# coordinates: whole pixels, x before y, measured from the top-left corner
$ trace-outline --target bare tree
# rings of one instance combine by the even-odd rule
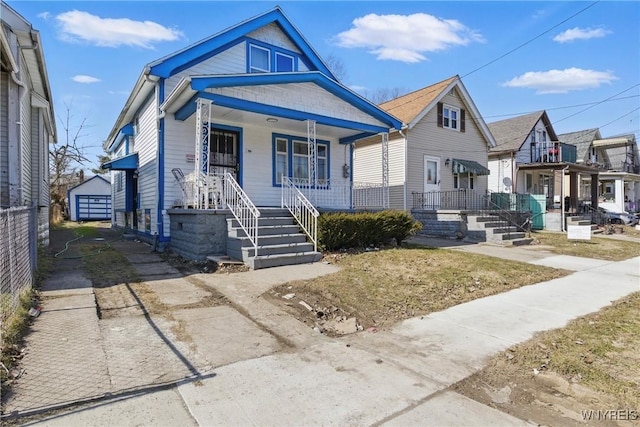
[[[380,104],[391,100],[403,95],[410,91],[404,88],[395,87],[393,88],[379,88],[375,90],[371,91],[365,89],[361,95],[366,98],[372,102],[376,104]]]
[[[330,54],[325,58],[325,62],[329,69],[333,74],[339,82],[341,82],[346,79],[347,75],[347,71],[345,66],[340,58],[333,54]]]
[[[88,127],[85,116],[77,126],[72,123],[71,105],[65,103],[66,113],[64,117],[58,116],[58,119],[64,132],[62,140],[51,143],[49,147],[50,165],[50,186],[51,200],[53,211],[60,210],[65,216],[68,211],[66,198],[68,189],[84,181],[84,171],[82,167],[88,160],[84,154],[84,146],[80,144],[80,139],[85,136],[82,132]]]

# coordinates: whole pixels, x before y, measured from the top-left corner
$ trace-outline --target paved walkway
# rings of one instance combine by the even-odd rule
[[[151,316],[143,321],[157,325],[135,336],[165,336],[165,350],[154,347],[150,353],[170,354],[181,360],[175,366],[191,366],[184,378],[192,374],[199,378],[180,381],[174,387],[134,389],[114,399],[74,408],[33,423],[39,425],[452,425],[523,425],[527,423],[447,390],[450,385],[481,369],[490,357],[516,343],[526,340],[539,331],[561,327],[573,318],[598,310],[613,301],[640,289],[640,258],[615,263],[575,257],[556,256],[548,252],[517,248],[503,248],[487,245],[460,245],[455,249],[481,252],[576,271],[572,275],[462,304],[441,312],[406,320],[390,330],[374,334],[365,332],[334,339],[315,333],[258,296],[276,283],[299,278],[309,278],[335,271],[333,266],[321,263],[230,274],[197,274],[184,279],[178,275],[170,279],[148,274],[160,271],[171,276],[174,272],[146,247],[146,253],[137,253],[140,243],[123,241],[120,250],[133,252],[127,256],[141,273],[147,273],[145,283],[167,304],[175,303],[172,321]],[[229,305],[210,307],[184,304],[184,299],[201,302],[206,300],[206,288],[228,297]],[[137,361],[136,368],[143,380],[140,384],[149,384],[148,374],[158,367],[159,361]],[[96,315],[93,321],[85,320],[102,331],[129,327],[136,315],[106,329]],[[121,364],[135,350],[120,346]],[[146,341],[125,340],[124,344],[140,348],[148,345]],[[86,330],[70,331],[68,339],[94,333]],[[106,353],[106,367],[111,367],[108,352],[96,352],[95,364]],[[191,338],[190,345],[178,340],[180,330]],[[36,325],[54,314],[50,310],[37,319]],[[37,352],[38,343],[35,337],[30,352]],[[43,384],[49,379],[44,372],[39,380]],[[72,384],[60,385],[61,390],[72,388]],[[103,381],[96,379],[97,394]],[[32,365],[25,360],[28,376]],[[54,329],[55,321],[46,326]]]

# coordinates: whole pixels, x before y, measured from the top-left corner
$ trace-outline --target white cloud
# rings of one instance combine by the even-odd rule
[[[114,91],[115,90],[111,90],[107,92],[112,95],[129,95],[129,92],[124,90]]]
[[[51,16],[50,12],[46,11],[38,14],[37,17],[38,17],[44,20],[49,20],[49,19]]]
[[[381,60],[394,60],[410,63],[414,63],[426,60],[423,52],[437,52],[456,46],[465,46],[472,42],[484,42],[484,38],[478,33],[468,28],[456,20],[442,19],[423,13],[417,13],[410,15],[383,15],[371,14],[354,19],[352,28],[337,35],[337,42],[339,46],[350,48],[366,48]]]
[[[612,32],[601,28],[581,28],[575,27],[575,28],[567,30],[557,35],[552,39],[555,41],[561,43],[571,42],[575,40],[585,40],[593,38],[600,38],[604,37]]]
[[[68,41],[82,41],[105,47],[117,47],[122,45],[142,47],[148,49],[152,49],[155,42],[170,41],[176,40],[183,36],[182,32],[161,25],[151,21],[136,21],[126,18],[102,18],[83,11],[73,10],[57,15],[56,19],[61,27],[61,39]]]
[[[618,79],[611,71],[603,71],[587,70],[574,67],[562,70],[553,70],[537,72],[527,72],[504,83],[502,85],[506,87],[519,87],[535,89],[537,94],[549,94],[566,93],[573,91],[596,88],[603,84],[609,84],[613,81]]]
[[[77,75],[73,77],[72,78],[73,81],[79,83],[96,83],[101,81],[101,80],[95,77],[90,76],[86,75]]]

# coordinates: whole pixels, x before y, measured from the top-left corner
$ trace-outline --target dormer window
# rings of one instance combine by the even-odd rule
[[[294,59],[292,56],[288,55],[278,52],[275,53],[276,63],[276,67],[275,72],[292,72],[294,69],[293,65],[294,63]]]
[[[465,132],[465,111],[464,109],[452,106],[442,103],[437,103],[437,123],[438,127],[454,130],[461,132]]]

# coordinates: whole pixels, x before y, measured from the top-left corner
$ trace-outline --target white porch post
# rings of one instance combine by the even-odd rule
[[[316,196],[317,190],[317,156],[316,133],[316,122],[313,120],[307,120],[307,131],[308,153],[308,178],[309,192],[313,194],[312,199],[313,205],[317,204]]]
[[[202,208],[207,209],[209,206],[209,200],[207,188],[206,189],[209,167],[209,159],[210,133],[209,124],[211,123],[212,101],[200,98],[197,99],[195,148],[194,191],[194,207],[198,209]]]
[[[625,206],[624,205],[624,178],[620,177],[614,180],[614,199],[615,203],[620,210],[624,210]]]
[[[389,134],[385,132],[386,133],[382,133],[382,157],[382,204],[385,209],[389,207],[389,163],[388,150]]]

